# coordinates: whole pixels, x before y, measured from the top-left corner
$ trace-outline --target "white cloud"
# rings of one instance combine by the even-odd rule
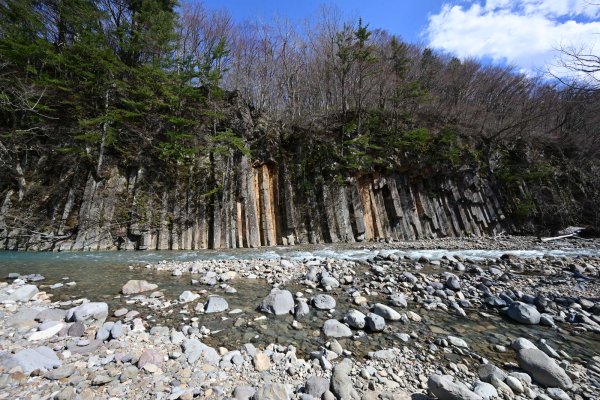
[[[461,58],[471,57],[490,58],[496,62],[504,62],[516,65],[526,72],[543,71],[549,69],[555,74],[560,75],[566,73],[555,65],[559,54],[556,49],[562,46],[570,46],[600,51],[600,6],[585,0],[482,0],[480,1],[462,1],[444,5],[438,13],[429,17],[429,23],[426,34],[431,47],[455,54]]]

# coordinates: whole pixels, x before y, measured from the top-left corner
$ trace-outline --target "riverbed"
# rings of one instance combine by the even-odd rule
[[[27,253],[21,252],[0,252],[0,275],[7,282],[10,273],[33,279],[39,290],[46,292],[55,306],[65,309],[75,306],[82,299],[109,304],[108,322],[123,321],[111,313],[124,308],[138,311],[147,330],[155,326],[187,332],[208,332],[201,341],[214,348],[238,349],[249,343],[260,349],[276,346],[293,346],[298,357],[310,359],[315,350],[329,347],[331,340],[321,329],[327,320],[343,321],[351,309],[368,315],[374,304],[388,304],[391,292],[403,292],[408,297],[406,308],[419,317],[388,321],[382,332],[355,331],[352,337],[338,339],[346,354],[358,363],[367,363],[373,352],[408,346],[432,350],[446,345],[443,338],[460,337],[469,344],[469,353],[498,365],[517,365],[514,351],[502,351],[516,338],[526,338],[538,343],[541,339],[568,357],[570,363],[585,365],[600,354],[598,331],[556,317],[555,327],[521,324],[485,305],[474,289],[488,267],[506,270],[504,283],[498,282],[498,288],[534,288],[540,294],[554,285],[557,290],[580,291],[588,301],[597,288],[597,275],[574,280],[570,274],[550,282],[544,266],[557,269],[575,260],[585,260],[584,265],[599,262],[600,250],[594,246],[571,246],[566,242],[561,246],[555,244],[530,248],[499,246],[495,248],[455,248],[409,248],[405,246],[360,246],[338,245],[168,252]],[[297,299],[306,298],[311,307],[308,315],[299,318],[292,313],[278,316],[262,313],[258,306],[274,287],[291,291]],[[449,270],[463,282],[458,298],[449,289],[430,296],[418,286],[431,282],[442,282]],[[345,273],[348,281],[333,289],[304,279],[306,270],[317,267],[338,277]],[[161,294],[155,297],[144,294],[124,296],[120,291],[129,280],[143,280],[156,284]],[[226,281],[203,282],[195,268],[202,270],[236,271],[235,277]],[[227,311],[210,314],[202,312],[209,295],[222,296],[228,303]],[[318,293],[325,293],[335,299],[335,307],[323,310],[312,307],[311,299]],[[465,354],[450,351],[441,353],[437,362],[459,363]],[[180,296],[185,290],[199,295],[193,302],[181,301]],[[287,273],[278,266],[286,261],[297,267]],[[356,302],[358,292],[369,298],[367,303]],[[401,272],[418,280],[407,283]],[[451,307],[461,297],[459,312]],[[505,284],[509,277],[515,285]],[[482,269],[475,276],[473,268]]]

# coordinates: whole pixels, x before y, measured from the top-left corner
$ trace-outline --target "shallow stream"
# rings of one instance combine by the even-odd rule
[[[330,293],[337,301],[337,307],[333,312],[318,311],[312,307],[310,316],[299,321],[302,326],[299,330],[292,327],[293,316],[266,317],[255,309],[272,288],[265,280],[237,278],[229,283],[238,293],[227,293],[218,286],[191,286],[191,274],[173,278],[170,273],[143,268],[129,268],[163,260],[183,261],[215,259],[244,259],[257,258],[272,259],[282,257],[305,259],[324,257],[346,259],[364,259],[375,256],[376,252],[363,249],[327,247],[220,250],[169,252],[30,253],[20,252],[0,252],[0,277],[5,279],[10,272],[17,272],[22,275],[38,273],[46,278],[36,283],[40,289],[52,294],[54,300],[66,301],[83,297],[96,301],[108,302],[111,312],[121,307],[138,310],[147,319],[149,315],[154,323],[177,328],[190,323],[190,318],[197,317],[199,325],[216,331],[207,342],[214,346],[223,346],[231,349],[240,348],[243,343],[251,342],[261,347],[270,343],[291,344],[297,347],[301,354],[316,350],[327,342],[321,331],[324,321],[331,318],[342,319],[348,309],[355,308],[366,314],[369,310],[353,305],[351,296],[340,289]],[[420,339],[444,337],[450,335],[463,337],[475,352],[499,363],[514,361],[514,352],[498,353],[493,350],[493,344],[508,345],[511,339],[522,335],[534,341],[545,337],[553,347],[564,351],[572,357],[584,361],[595,355],[600,355],[600,346],[597,335],[577,332],[566,326],[570,331],[564,334],[543,326],[529,326],[513,323],[496,314],[485,316],[476,310],[467,310],[467,318],[439,310],[428,311],[409,301],[409,309],[423,317],[423,321],[407,323],[389,322],[386,332],[339,340],[343,347],[360,357],[371,351],[405,345],[396,334],[416,332]],[[205,315],[193,313],[195,302],[183,306],[178,304],[159,310],[146,308],[138,303],[128,304],[131,298],[119,294],[123,284],[131,279],[143,279],[157,284],[167,300],[176,300],[184,290],[207,290],[208,294],[219,294],[229,302],[229,310],[240,309],[241,313],[234,314],[222,313]],[[445,255],[458,255],[472,259],[495,258],[505,253],[511,253],[522,257],[587,255],[600,257],[600,250],[565,249],[548,251],[536,250],[521,251],[491,250],[449,251],[443,250],[393,251],[417,259],[423,255],[431,259],[438,259]],[[75,286],[50,289],[51,284],[75,281]],[[304,286],[292,284],[285,287],[293,293],[306,290]],[[370,295],[370,302],[377,299]]]

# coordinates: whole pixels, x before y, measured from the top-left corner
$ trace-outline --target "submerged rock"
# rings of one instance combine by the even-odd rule
[[[324,336],[337,338],[346,337],[352,337],[352,332],[349,327],[334,319],[330,319],[325,322],[323,328]]]

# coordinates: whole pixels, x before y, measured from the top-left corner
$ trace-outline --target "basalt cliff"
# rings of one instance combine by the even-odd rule
[[[326,156],[328,143],[316,145],[308,133],[269,124],[246,109],[233,115],[228,125],[252,152],[231,148],[211,154],[195,166],[183,165],[172,171],[162,171],[150,161],[126,166],[116,157],[107,155],[99,171],[89,163],[66,163],[63,155],[50,149],[46,154],[25,157],[0,180],[0,248],[8,250],[164,250],[238,248],[283,245],[495,235],[506,233],[531,232],[540,209],[549,204],[556,205],[551,211],[557,224],[578,222],[571,211],[580,209],[593,190],[580,183],[571,187],[556,180],[540,185],[519,176],[511,181],[464,165],[448,170],[442,162],[424,167],[422,163],[405,162],[402,167],[384,169],[356,170],[333,174]]]

